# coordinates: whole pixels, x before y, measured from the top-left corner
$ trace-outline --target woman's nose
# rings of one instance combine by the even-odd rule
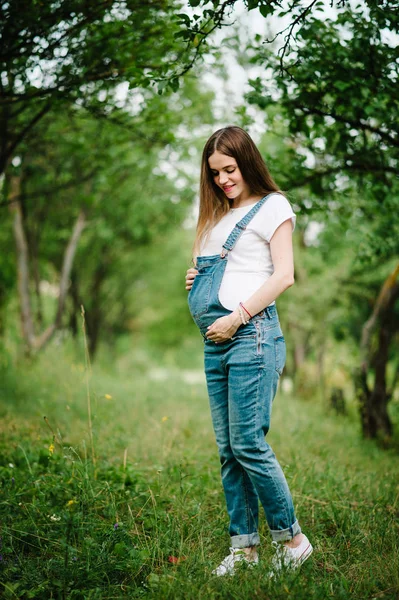
[[[221,174],[219,177],[219,181],[221,185],[224,185],[228,180],[229,179],[227,174]]]

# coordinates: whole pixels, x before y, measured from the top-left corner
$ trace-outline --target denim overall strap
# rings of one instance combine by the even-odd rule
[[[272,192],[264,197],[256,203],[252,209],[237,223],[229,235],[226,241],[223,245],[223,249],[220,256],[223,258],[232,250],[245,229],[249,223],[265,202],[267,198],[277,192]]]

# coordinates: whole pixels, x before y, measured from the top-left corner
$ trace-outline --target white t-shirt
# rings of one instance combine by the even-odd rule
[[[240,301],[244,302],[273,274],[274,270],[270,249],[270,241],[277,228],[287,219],[291,219],[293,232],[295,228],[296,216],[289,202],[283,195],[276,192],[269,197],[257,212],[239,238],[232,251],[228,253],[226,268],[219,291],[219,302],[226,308],[232,311],[236,309]],[[256,203],[230,210],[217,224],[212,230],[206,243],[200,247],[200,256],[206,256],[220,254],[224,243],[236,224],[247,214]]]

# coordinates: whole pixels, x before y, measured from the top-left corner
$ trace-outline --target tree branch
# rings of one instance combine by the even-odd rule
[[[48,343],[55,332],[60,326],[65,303],[66,296],[68,289],[69,280],[74,258],[79,240],[86,223],[86,217],[84,211],[81,210],[75,223],[72,234],[67,247],[65,251],[62,269],[59,289],[58,306],[54,322],[38,337],[34,341],[34,346],[35,350],[40,350]]]
[[[8,158],[12,156],[14,151],[29,132],[44,115],[49,111],[51,107],[51,103],[48,102],[31,120],[26,127],[25,126],[22,130],[10,144],[6,150],[7,154],[5,163]]]
[[[202,36],[199,41],[192,59],[181,71],[172,75],[167,78],[172,79],[179,78],[183,76],[192,68],[196,61],[200,53],[201,46],[202,46],[210,35],[218,28],[223,27],[223,23],[222,22],[226,11],[229,6],[234,6],[237,0],[225,0],[218,10],[217,17],[215,23],[207,32],[205,27],[214,19],[215,15],[214,15],[207,21],[202,29],[205,29],[205,31],[200,30],[195,32]]]
[[[288,189],[293,188],[300,188],[314,181],[329,175],[346,171],[353,172],[360,171],[358,172],[375,173],[392,173],[397,176],[399,175],[399,169],[387,165],[381,166],[363,164],[363,165],[354,163],[353,165],[341,165],[329,168],[322,171],[316,171],[309,175],[300,179],[295,179],[287,183]]]
[[[294,107],[300,110],[309,115],[316,114],[320,116],[330,117],[337,121],[341,123],[350,125],[355,128],[363,130],[367,130],[378,135],[383,139],[387,141],[392,145],[399,148],[399,138],[392,137],[389,133],[385,132],[380,129],[369,124],[365,123],[360,120],[356,121],[339,115],[332,111],[324,111],[315,107],[310,108],[305,106],[300,105],[294,102]]]
[[[280,70],[281,74],[286,70],[283,63],[284,57],[287,51],[290,46],[290,41],[293,34],[293,29],[300,21],[304,19],[307,13],[311,10],[318,0],[313,0],[294,20],[288,27],[284,29],[276,35],[274,39],[279,35],[283,33],[288,29],[289,30],[288,34],[283,38],[286,40],[284,45],[282,51],[280,58]],[[280,48],[279,54],[281,50]]]
[[[54,187],[49,189],[41,190],[34,192],[30,194],[18,195],[6,201],[0,202],[0,208],[11,204],[17,202],[39,198],[45,196],[50,196],[58,192],[81,184],[86,182],[92,178],[95,174],[98,169],[94,169],[80,179],[75,178],[67,182]]]

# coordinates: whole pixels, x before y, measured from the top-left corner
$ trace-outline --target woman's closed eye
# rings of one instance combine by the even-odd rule
[[[229,174],[232,174],[235,170],[235,168],[231,170],[226,170],[225,172]],[[219,175],[219,172],[217,172],[213,171],[212,174],[215,177]]]

